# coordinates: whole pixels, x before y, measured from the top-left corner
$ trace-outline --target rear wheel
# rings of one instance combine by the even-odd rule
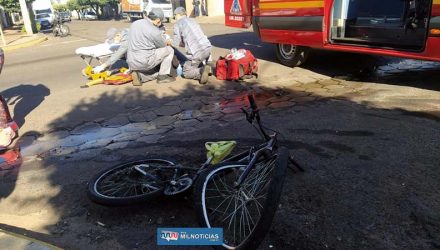
[[[65,37],[69,35],[70,33],[70,28],[66,25],[61,24],[59,27],[59,32],[61,37]]]
[[[308,47],[298,46],[291,44],[277,44],[276,47],[276,53],[277,57],[282,64],[291,67],[299,66],[304,63],[307,59],[309,53],[309,49]]]
[[[128,205],[143,202],[157,197],[163,194],[163,192],[168,182],[175,173],[176,165],[174,162],[164,159],[147,159],[126,163],[120,164],[103,171],[92,178],[88,185],[88,195],[91,200],[97,203],[105,205]]]
[[[256,249],[264,238],[269,230],[278,205],[282,189],[288,156],[287,150],[283,148],[270,158],[256,164],[240,187],[235,187],[234,183],[243,172],[246,166],[241,163],[228,163],[216,165],[201,174],[197,180],[195,186],[195,197],[197,213],[201,225],[210,228],[218,227],[223,229],[223,237],[224,241],[221,248],[232,249]]]

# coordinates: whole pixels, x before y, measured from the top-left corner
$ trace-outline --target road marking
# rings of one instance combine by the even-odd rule
[[[76,39],[78,40],[66,41],[60,43],[65,44],[66,44],[70,43],[84,41],[88,39]]]
[[[85,41],[88,39],[76,39],[78,40],[64,41],[56,44],[66,44],[78,42]],[[55,45],[53,43],[52,44],[48,44],[42,45],[44,47],[51,46]]]

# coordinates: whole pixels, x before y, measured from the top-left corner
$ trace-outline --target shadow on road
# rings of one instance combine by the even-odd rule
[[[324,98],[297,103],[293,107],[269,109],[262,107],[263,120],[268,127],[276,128],[283,134],[281,143],[288,146],[306,168],[306,173],[299,175],[287,174],[282,201],[270,233],[261,247],[266,250],[272,244],[278,249],[302,248],[306,249],[333,248],[337,249],[366,248],[434,248],[439,240],[440,223],[429,218],[438,218],[440,209],[440,174],[438,166],[440,144],[438,121],[403,115],[400,111],[371,108],[367,103],[360,104],[350,101],[350,97],[341,96],[331,99]],[[152,143],[131,140],[124,148],[115,149],[98,147],[78,152],[65,148],[57,155],[41,154],[38,171],[20,182],[24,191],[32,187],[32,194],[23,193],[9,196],[6,204],[25,219],[29,216],[39,220],[51,237],[41,236],[55,245],[67,248],[136,249],[162,249],[156,246],[156,227],[197,227],[191,196],[183,196],[173,199],[161,199],[138,206],[117,208],[105,207],[91,203],[86,195],[87,181],[96,173],[119,162],[151,155],[165,155],[172,156],[185,165],[195,166],[204,160],[203,142],[208,141],[234,138],[246,143],[253,143],[259,139],[246,122],[236,116],[239,107],[231,105],[232,113],[213,120],[209,127],[199,128],[196,124],[189,133],[174,127],[159,141]],[[52,123],[50,131],[65,129],[64,124],[77,124],[79,120],[98,114],[102,108],[125,107],[127,111],[113,114],[122,125],[127,123],[127,116],[144,110],[153,111],[165,105],[176,106],[184,100],[194,98],[194,103],[186,107],[180,106],[182,112],[171,116],[176,118],[186,110],[200,110],[213,106],[217,98],[228,104],[243,97],[248,90],[248,86],[227,82],[223,85],[202,87],[188,84],[184,91],[175,91],[172,96],[161,96],[153,92],[146,94],[135,88],[128,89],[123,95],[112,91],[103,94],[90,103],[83,101],[70,112]],[[299,96],[298,91],[288,90],[280,95],[275,89],[267,89],[256,97],[261,105],[290,96]],[[56,217],[56,223],[45,222],[42,210],[49,211],[51,218]],[[93,126],[104,126],[110,117],[92,120]],[[33,104],[39,103],[48,92],[42,88],[40,96]],[[54,134],[55,139],[62,140],[65,136]],[[7,209],[2,202],[0,209]],[[231,117],[236,121],[227,122]]]
[[[257,35],[252,32],[242,32],[238,33],[234,33],[228,34],[216,35],[209,37],[211,44],[216,47],[227,49],[235,48],[239,49],[241,48],[249,50],[259,59],[278,63],[275,53],[275,46],[265,43],[261,42]]]
[[[403,86],[408,86],[425,89],[440,91],[440,63],[396,58],[371,55],[350,53],[319,50],[312,50],[307,61],[301,67],[308,70],[331,77],[354,81],[380,83]],[[279,63],[276,57],[275,46],[271,44],[263,43],[257,35],[252,32],[241,32],[228,34],[216,35],[209,38],[213,46],[226,49],[237,48],[242,48],[250,50],[257,58],[276,63]]]
[[[9,106],[10,105],[15,105],[14,110],[14,115],[13,119],[18,125],[20,127],[24,125],[26,116],[36,108],[44,101],[45,97],[50,95],[50,90],[46,86],[42,84],[35,85],[23,84],[5,90],[1,93],[5,98]]]

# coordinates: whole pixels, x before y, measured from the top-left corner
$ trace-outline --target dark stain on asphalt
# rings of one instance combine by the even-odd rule
[[[324,149],[308,144],[298,141],[290,141],[286,143],[282,143],[282,145],[284,145],[288,147],[289,148],[297,150],[298,149],[303,149],[311,153],[319,156],[325,158],[330,159],[334,157],[324,152]]]
[[[360,114],[367,116],[380,118],[389,120],[393,120],[395,121],[399,120],[398,118],[394,118],[387,116],[377,114],[369,113],[364,113],[364,112]]]
[[[371,157],[370,157],[366,155],[359,155],[358,159],[359,158],[361,160],[372,160]]]
[[[328,130],[329,129],[322,130],[302,129],[291,129],[290,131],[295,133],[306,134],[321,135],[325,134],[329,135],[346,136],[351,136],[355,137],[359,136],[360,137],[372,136],[375,134],[372,132],[368,131],[356,130],[348,131]]]
[[[402,115],[408,116],[412,116],[415,117],[428,119],[436,121],[440,121],[440,112],[429,112],[431,113],[423,112],[414,112],[403,110],[401,110]]]
[[[349,146],[331,141],[323,140],[325,141],[320,141],[318,144],[324,147],[329,149],[338,151],[343,152],[354,153],[356,152],[354,148]]]

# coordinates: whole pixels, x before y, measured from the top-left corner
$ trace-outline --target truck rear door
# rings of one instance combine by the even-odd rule
[[[247,28],[251,26],[252,20],[252,4],[253,0],[225,0],[224,2],[225,24],[227,26],[241,28]],[[256,2],[259,0],[254,0]]]

